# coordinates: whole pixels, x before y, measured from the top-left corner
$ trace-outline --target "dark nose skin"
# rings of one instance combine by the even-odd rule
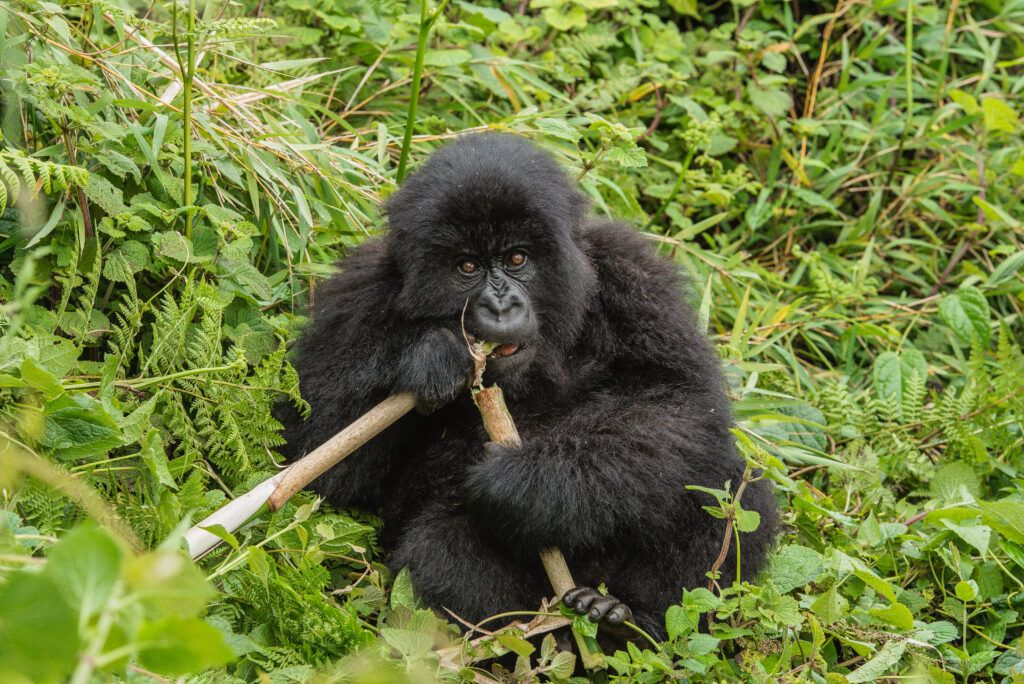
[[[529,313],[528,302],[518,288],[508,286],[505,282],[500,281],[495,283],[489,283],[481,293],[474,305],[472,315],[473,328],[478,336],[488,340],[500,342],[521,340],[529,333]]]

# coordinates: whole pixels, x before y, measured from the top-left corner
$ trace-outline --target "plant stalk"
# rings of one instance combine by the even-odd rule
[[[401,183],[407,172],[407,166],[418,106],[423,67],[430,29],[443,12],[449,0],[443,0],[434,12],[428,14],[428,0],[421,0],[420,5],[421,10],[415,59],[412,78],[410,99],[407,112],[406,122],[396,177],[396,182]]]

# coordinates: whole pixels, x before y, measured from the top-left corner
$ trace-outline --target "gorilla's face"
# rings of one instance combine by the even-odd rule
[[[594,284],[593,269],[581,250],[576,235],[586,211],[586,202],[550,157],[524,139],[512,135],[469,135],[441,149],[389,200],[387,209],[391,226],[390,249],[403,278],[398,308],[412,319],[432,319],[457,331],[462,326],[476,340],[498,344],[488,363],[489,372],[505,376],[518,375],[537,359],[549,360],[575,339]]]
[[[524,245],[488,254],[466,254],[457,259],[456,271],[467,296],[465,323],[467,330],[472,337],[498,345],[491,356],[501,367],[513,361],[526,361],[525,356],[518,356],[529,349],[529,345],[537,340],[538,323],[529,292],[529,283],[539,275],[528,250]]]

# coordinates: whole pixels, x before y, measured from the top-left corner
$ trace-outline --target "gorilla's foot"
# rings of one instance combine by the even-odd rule
[[[633,621],[632,612],[628,606],[611,595],[605,595],[590,587],[576,587],[567,591],[561,600],[567,607],[580,614],[586,614],[591,620],[617,626],[626,621]]]

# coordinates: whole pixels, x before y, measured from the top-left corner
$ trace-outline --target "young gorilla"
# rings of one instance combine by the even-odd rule
[[[680,600],[682,589],[703,585],[721,546],[725,524],[701,509],[714,498],[685,487],[738,485],[744,468],[730,433],[730,412],[714,350],[697,328],[674,265],[655,257],[645,240],[627,226],[588,216],[585,200],[550,157],[519,136],[488,134],[466,136],[438,151],[387,203],[390,232],[354,250],[342,263],[342,272],[318,288],[311,323],[299,342],[294,360],[312,417],[305,422],[286,410],[287,457],[299,459],[389,394],[410,390],[425,410],[408,415],[323,476],[312,487],[335,505],[363,507],[383,513],[384,541],[393,569],[409,566],[417,593],[432,607],[449,609],[471,623],[504,611],[533,610],[551,590],[538,557],[540,548],[559,547],[580,587],[563,597],[569,607],[614,625],[628,618],[652,634],[664,636],[664,609]],[[474,338],[501,344],[488,361],[485,382],[500,384],[523,439],[522,449],[508,449],[489,442],[466,386],[473,365],[459,322]],[[766,481],[747,487],[741,505],[761,513],[761,527],[741,538],[742,576],[749,579],[763,564],[777,524],[773,493]],[[733,550],[722,567],[725,583],[732,582],[736,565]],[[603,597],[593,589],[603,582],[613,596]]]

